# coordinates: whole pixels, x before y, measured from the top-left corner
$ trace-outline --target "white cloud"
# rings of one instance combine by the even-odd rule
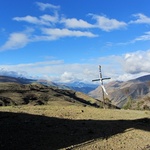
[[[59,21],[58,20],[59,17],[57,13],[56,12],[54,16],[53,16],[45,14],[45,15],[39,17],[44,21],[47,22],[55,23]]]
[[[53,16],[49,15],[45,14],[45,15],[39,17],[39,18],[32,16],[29,15],[24,17],[14,17],[13,20],[18,21],[24,21],[32,24],[41,25],[45,25],[50,26],[52,22],[53,23],[56,23],[58,21],[58,17],[57,13]]]
[[[26,46],[29,42],[45,41],[49,41],[56,40],[63,37],[91,37],[96,37],[98,36],[90,32],[74,30],[64,29],[53,28],[55,29],[49,28],[41,28],[41,33],[42,34],[38,35],[31,33],[35,30],[29,29],[28,29],[23,32],[18,32],[10,34],[8,40],[0,47],[0,51],[2,51],[14,49],[22,48]]]
[[[8,41],[6,41],[6,43],[0,47],[0,51],[2,51],[10,49],[16,49],[24,47],[29,41],[28,35],[24,33],[21,33],[17,32],[19,33],[14,33],[10,34],[9,39],[8,37]]]
[[[72,36],[77,37],[83,37],[81,36],[90,37],[96,37],[98,36],[90,32],[84,31],[73,30],[65,29],[53,28],[55,29],[49,28],[43,28],[42,30],[43,34],[49,35],[50,37],[54,37],[56,39],[62,37],[74,37]]]
[[[76,81],[76,78],[73,73],[69,72],[64,72],[60,77],[60,82],[65,83],[72,82]]]
[[[108,32],[109,31],[118,29],[123,28],[125,28],[127,25],[125,22],[116,20],[117,19],[110,19],[104,16],[95,15],[93,14],[89,14],[92,15],[93,19],[96,19],[97,22],[95,26],[96,26],[96,27]]]
[[[115,43],[117,44],[113,43],[112,43],[109,44],[108,42],[107,46],[110,46],[108,45],[112,46],[117,45],[117,46],[122,45],[127,45],[132,44],[136,42],[143,41],[150,41],[150,31],[146,32],[144,32],[146,33],[142,35],[137,37],[136,38],[131,40],[127,42]]]
[[[133,74],[137,74],[143,72],[145,72],[150,73],[150,50],[146,50],[148,51],[139,51],[131,53],[127,53],[124,58],[124,68],[127,73]]]
[[[132,15],[136,18],[137,18],[137,20],[133,20],[128,23],[141,24],[150,24],[150,18],[143,14],[141,13],[136,14]]]
[[[145,33],[145,34],[138,37],[131,41],[134,42],[132,43],[139,41],[145,41],[150,40],[150,31],[146,32]]]
[[[95,26],[81,19],[77,20],[76,18],[66,19],[67,18],[62,18],[61,23],[64,23],[67,28],[91,28]]]
[[[60,7],[61,6],[51,4],[49,3],[36,2],[37,5],[39,6],[40,10],[44,11],[46,9],[59,9]]]
[[[38,24],[40,23],[41,25],[41,21],[36,17],[35,17],[28,15],[29,16],[21,17],[14,17],[13,20],[18,21],[25,21],[29,23]]]

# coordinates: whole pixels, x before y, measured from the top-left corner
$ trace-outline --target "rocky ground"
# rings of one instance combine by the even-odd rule
[[[36,106],[31,105],[21,106],[10,106],[0,107],[0,149],[3,150],[56,150],[58,149],[63,150],[105,150],[150,150],[150,111],[117,110],[103,109],[80,105],[79,104],[62,101],[51,101],[48,105]]]

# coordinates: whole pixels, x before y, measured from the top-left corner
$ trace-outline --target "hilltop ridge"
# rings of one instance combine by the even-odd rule
[[[125,107],[129,109],[149,109],[150,111],[150,75],[146,75],[135,79],[123,82],[124,81],[114,81],[104,85],[109,95],[105,97],[108,98],[112,103],[113,104],[121,108]],[[95,98],[99,99],[103,98],[101,97],[102,93],[100,85],[99,87],[89,93],[89,95]]]

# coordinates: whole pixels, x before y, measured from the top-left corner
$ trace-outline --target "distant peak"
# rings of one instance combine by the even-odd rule
[[[146,76],[142,76],[135,79],[134,80],[142,82],[149,81],[150,81],[150,75],[144,75]]]

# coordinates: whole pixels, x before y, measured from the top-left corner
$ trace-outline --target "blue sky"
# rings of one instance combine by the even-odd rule
[[[127,80],[150,73],[150,8],[149,10],[150,0],[128,0],[124,1],[118,0],[84,0],[80,1],[72,0],[44,0],[40,1],[30,0],[12,0],[1,0],[0,11],[0,75],[9,75],[41,78],[47,79],[56,82],[71,82],[76,81],[91,82],[91,80],[98,77],[98,65],[102,66],[103,75],[111,77],[114,80]]]

